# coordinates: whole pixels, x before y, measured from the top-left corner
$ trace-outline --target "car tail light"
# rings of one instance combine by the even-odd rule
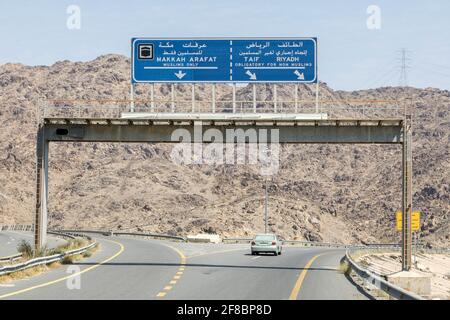
[[[272,245],[276,245],[276,241],[272,241]]]
[[[253,242],[252,240],[251,245],[255,245],[256,244],[254,240]]]

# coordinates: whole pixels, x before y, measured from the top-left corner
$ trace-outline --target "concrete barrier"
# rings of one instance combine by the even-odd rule
[[[222,241],[219,235],[213,234],[198,234],[196,235],[188,235],[186,239],[187,239],[188,242],[195,242],[214,243],[219,243]]]

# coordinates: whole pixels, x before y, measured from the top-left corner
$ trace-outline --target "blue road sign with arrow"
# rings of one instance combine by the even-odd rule
[[[316,82],[316,39],[310,38],[308,39],[283,39],[279,40],[269,39],[232,40],[232,75],[233,81],[244,82]]]
[[[222,39],[161,39],[133,38],[132,43],[132,83],[170,82],[297,82],[310,83],[317,82],[317,38],[294,38]]]

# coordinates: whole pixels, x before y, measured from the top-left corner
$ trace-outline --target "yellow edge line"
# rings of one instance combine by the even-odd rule
[[[97,264],[87,268],[79,272],[48,282],[38,285],[20,290],[11,293],[5,294],[0,296],[0,300],[5,298],[23,293],[36,289],[54,284],[84,273],[94,269],[112,260],[118,256],[123,252],[125,248],[124,247],[121,243],[111,240],[102,239],[102,240],[114,243],[120,246],[120,250],[115,254],[109,258]]]
[[[313,263],[319,256],[323,254],[324,253],[320,254],[319,254],[310,259],[299,276],[293,288],[289,297],[289,300],[297,300],[297,298],[301,288],[303,282],[309,269]]]
[[[163,245],[175,251],[179,256],[181,261],[180,262],[181,266],[180,266],[179,270],[182,269],[184,270],[184,266],[186,265],[186,261],[187,259],[183,252],[179,249],[171,245],[165,243],[161,243],[161,245]],[[162,289],[164,290],[160,292],[155,296],[159,298],[165,297],[164,296],[168,293],[163,291],[168,291],[172,289],[172,286],[167,286]],[[179,279],[183,273],[182,271],[177,271],[176,275],[175,275],[169,283],[172,284],[176,284],[177,281],[174,281]]]
[[[171,245],[164,243],[162,243],[160,244],[170,248],[176,252],[177,252],[180,257],[181,261],[180,263],[181,265],[185,265],[186,263],[186,257],[181,250]]]

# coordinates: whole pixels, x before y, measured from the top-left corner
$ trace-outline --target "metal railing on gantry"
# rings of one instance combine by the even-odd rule
[[[204,84],[202,90],[194,91],[183,89],[182,85],[167,85],[159,88],[159,95],[138,94],[134,100],[125,99],[121,100],[107,99],[52,99],[39,103],[39,119],[46,118],[107,118],[112,119],[121,117],[122,113],[130,112],[143,113],[169,113],[184,114],[188,113],[205,114],[293,114],[315,115],[320,114],[322,119],[398,119],[404,117],[406,101],[370,99],[365,100],[325,98],[320,99],[302,98],[288,90],[283,90],[284,94],[274,94],[273,90],[259,95],[252,95],[251,89],[244,87],[235,92],[226,92],[230,90],[225,84],[220,96],[215,89],[210,92]],[[209,85],[213,89],[217,86]]]

